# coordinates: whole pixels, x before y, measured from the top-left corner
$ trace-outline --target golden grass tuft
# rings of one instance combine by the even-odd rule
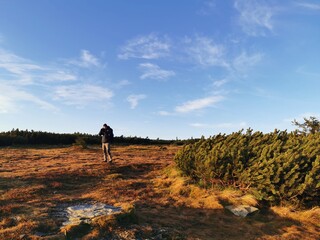
[[[315,207],[311,209],[307,210],[295,210],[294,207],[289,207],[291,206],[285,207],[274,206],[272,209],[275,213],[282,217],[291,218],[289,219],[295,220],[301,222],[307,222],[313,224],[314,224],[318,227],[320,227],[320,207]]]
[[[258,206],[258,201],[253,195],[249,194],[247,194],[243,195],[240,199],[242,204],[253,206]]]
[[[191,190],[188,184],[187,183],[185,178],[176,178],[172,183],[170,187],[169,186],[170,194],[174,195],[178,195],[188,197],[190,194]]]
[[[169,196],[176,200],[178,204],[184,202],[188,206],[198,208],[218,209],[222,209],[224,207],[220,204],[227,205],[244,205],[257,206],[258,202],[256,198],[252,195],[244,193],[240,190],[231,188],[223,190],[211,189],[205,189],[191,183],[190,179],[186,177],[182,176],[181,172],[173,166],[169,166],[163,170],[165,177],[156,180],[155,185],[161,189],[161,188],[165,191],[167,191]]]
[[[191,183],[190,178],[182,176],[181,172],[175,167],[171,165],[163,170],[164,176],[155,180],[154,183],[158,190],[168,199],[174,199],[177,206],[181,205],[185,205],[194,208],[220,209],[223,207],[219,202],[218,199],[213,191],[209,191]],[[163,200],[164,203],[171,202],[167,200]]]
[[[208,196],[203,199],[203,207],[209,209],[223,209],[223,207],[218,200],[216,195],[214,194]]]
[[[119,173],[114,173],[112,174],[108,174],[103,180],[107,181],[112,180],[119,179],[123,179],[123,175]]]
[[[224,205],[245,205],[256,206],[258,205],[258,201],[257,200],[253,195],[245,193],[240,190],[234,189],[225,189],[221,191],[216,192],[218,197]]]

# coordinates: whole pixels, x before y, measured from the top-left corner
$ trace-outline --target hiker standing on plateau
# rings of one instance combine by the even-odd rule
[[[109,126],[107,124],[103,124],[103,129],[102,127],[99,133],[99,136],[102,136],[102,148],[104,156],[104,161],[107,162],[111,163],[112,162],[112,158],[110,148],[110,144],[112,143],[114,135],[113,134],[113,129]]]

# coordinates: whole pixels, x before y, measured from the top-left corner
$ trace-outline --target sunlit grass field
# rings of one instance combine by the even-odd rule
[[[175,169],[173,159],[180,146],[114,146],[112,149],[114,164],[104,163],[100,146],[90,146],[85,149],[77,147],[34,148],[30,147],[12,148],[0,148],[0,239],[76,239],[71,235],[66,237],[66,231],[62,226],[62,220],[56,217],[54,213],[64,206],[81,203],[96,202],[133,209],[133,218],[121,218],[114,222],[109,218],[100,220],[76,238],[83,239],[151,239],[162,234],[162,239],[319,239],[320,225],[320,209],[298,210],[289,206],[282,206],[267,208],[262,207],[253,196],[235,189],[202,189],[195,185],[187,178],[180,175],[179,171]],[[237,217],[224,208],[227,204],[247,204],[259,207],[260,212],[245,218]]]

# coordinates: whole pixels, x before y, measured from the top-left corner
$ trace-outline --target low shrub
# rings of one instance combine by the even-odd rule
[[[320,198],[320,133],[306,134],[300,134],[297,132],[275,131],[271,133],[265,134],[261,132],[253,132],[252,129],[248,129],[245,134],[241,131],[226,135],[220,134],[207,139],[201,138],[198,142],[186,145],[176,154],[175,161],[180,170],[186,175],[191,177],[201,185],[205,187],[210,187],[217,184],[228,186],[232,185],[243,190],[247,190],[252,189],[258,199],[264,201],[277,204],[284,202],[289,202],[294,204],[311,205],[318,205]]]

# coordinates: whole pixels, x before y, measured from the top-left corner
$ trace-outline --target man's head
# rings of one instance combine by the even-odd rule
[[[102,125],[104,126],[102,127],[107,128],[108,125],[106,123]]]

